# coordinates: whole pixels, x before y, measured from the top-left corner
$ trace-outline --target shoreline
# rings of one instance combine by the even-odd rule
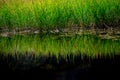
[[[30,28],[22,29],[10,29],[12,30],[8,29],[1,29],[0,32],[0,37],[10,37],[16,35],[22,35],[25,36],[23,35],[36,34],[41,34],[39,35],[44,34],[57,34],[65,36],[71,36],[76,34],[80,35],[85,34],[96,35],[101,38],[104,39],[120,39],[120,28],[116,28],[102,29],[82,29],[77,27],[75,28],[70,28],[56,29],[51,29],[47,30],[35,28],[35,29]]]

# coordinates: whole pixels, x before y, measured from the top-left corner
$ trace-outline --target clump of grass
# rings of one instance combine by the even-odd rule
[[[42,28],[47,29],[52,28],[71,27],[75,26],[80,27],[88,26],[92,27],[96,26],[97,28],[98,26],[103,27],[103,25],[106,25],[111,27],[118,26],[119,26],[120,20],[120,0],[81,0],[1,0],[0,3],[0,27],[7,28],[24,28],[28,27],[33,28],[37,27],[38,28]]]
[[[108,55],[113,56],[116,54],[120,53],[120,48],[119,43],[120,45],[120,40],[105,39],[105,40],[92,35],[77,35],[70,37],[64,36],[64,37],[49,35],[39,36],[41,35],[34,35],[28,36],[29,35],[25,36],[14,36],[11,38],[5,38],[1,37],[0,40],[0,53],[8,55],[8,54],[12,54],[12,55],[16,54],[20,54],[31,53],[35,54],[37,56],[39,55],[44,56],[48,56],[49,54],[54,55],[57,57],[60,55],[64,57],[66,57],[71,54],[77,56],[75,55],[81,54],[82,56],[86,55],[90,57],[94,57],[100,55],[100,56],[104,56]]]

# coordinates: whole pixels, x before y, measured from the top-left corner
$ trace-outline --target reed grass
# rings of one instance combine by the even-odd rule
[[[97,57],[98,55],[103,56],[110,55],[108,56],[113,56],[120,53],[120,40],[104,39],[100,39],[99,37],[92,35],[76,35],[71,37],[65,36],[64,37],[51,35],[46,35],[42,36],[38,35],[29,35],[31,36],[25,35],[27,36],[14,36],[10,38],[0,37],[0,53],[7,55],[10,54],[14,55],[15,54],[21,54],[23,55],[27,53],[29,54],[31,53],[36,55],[36,56],[40,55],[41,56],[55,55],[57,58],[60,54],[61,55],[64,57],[68,57],[66,56],[72,54],[74,56],[81,54],[82,56],[86,55],[90,57]]]
[[[103,27],[103,25],[108,25],[106,26],[114,27],[119,26],[120,20],[120,0],[0,0],[0,27],[3,28],[10,28],[8,29],[15,28],[41,28],[47,29],[52,28],[56,28],[73,27],[75,26],[80,27],[84,27],[88,26],[93,27]]]

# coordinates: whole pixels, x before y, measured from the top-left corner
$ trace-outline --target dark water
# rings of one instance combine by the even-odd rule
[[[115,78],[112,80],[119,80],[120,78],[119,76],[120,72],[120,56],[117,55],[112,58],[106,57],[94,59],[84,59],[82,60],[77,58],[74,61],[74,63],[67,61],[68,62],[64,62],[64,60],[61,60],[58,64],[54,62],[55,68],[51,69],[47,68],[45,68],[45,64],[49,64],[50,63],[48,62],[52,60],[51,59],[47,60],[46,58],[46,60],[48,63],[45,63],[42,69],[40,66],[34,66],[28,69],[20,69],[20,67],[24,67],[19,64],[21,63],[17,61],[15,62],[10,62],[12,61],[12,57],[7,57],[5,60],[5,56],[1,56],[0,59],[0,73],[1,73],[0,77],[5,79],[6,78],[18,80],[18,79],[21,80],[25,79],[28,80],[60,80],[102,80],[106,79],[108,80],[110,78]],[[32,65],[26,65],[29,67]],[[14,65],[15,63],[16,65],[16,66]],[[0,80],[2,80],[1,78]]]

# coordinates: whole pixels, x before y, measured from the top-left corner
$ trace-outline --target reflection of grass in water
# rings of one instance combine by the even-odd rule
[[[32,27],[45,28],[60,27],[79,26],[95,26],[93,25],[101,26],[102,28],[101,24],[111,25],[112,27],[115,26],[119,26],[120,14],[120,0],[0,0],[0,27],[5,27],[9,28],[13,27],[15,28],[20,27],[18,28],[25,27]]]
[[[35,53],[37,55],[47,55],[45,56],[49,55],[47,54],[56,55],[57,58],[59,54],[65,57],[70,54],[77,55],[77,54],[81,54],[82,56],[87,55],[93,57],[99,54],[104,56],[107,55],[113,56],[115,54],[120,53],[120,48],[119,43],[120,45],[120,40],[104,40],[92,35],[77,35],[70,37],[65,37],[67,36],[61,37],[59,35],[59,37],[51,35],[45,35],[42,37],[38,35],[34,35],[28,36],[28,35],[26,36],[14,36],[11,38],[5,38],[1,37],[0,40],[0,52],[6,54],[4,53],[9,54],[7,53],[12,54],[16,53],[19,54],[19,53],[23,54],[27,52],[28,53]]]

